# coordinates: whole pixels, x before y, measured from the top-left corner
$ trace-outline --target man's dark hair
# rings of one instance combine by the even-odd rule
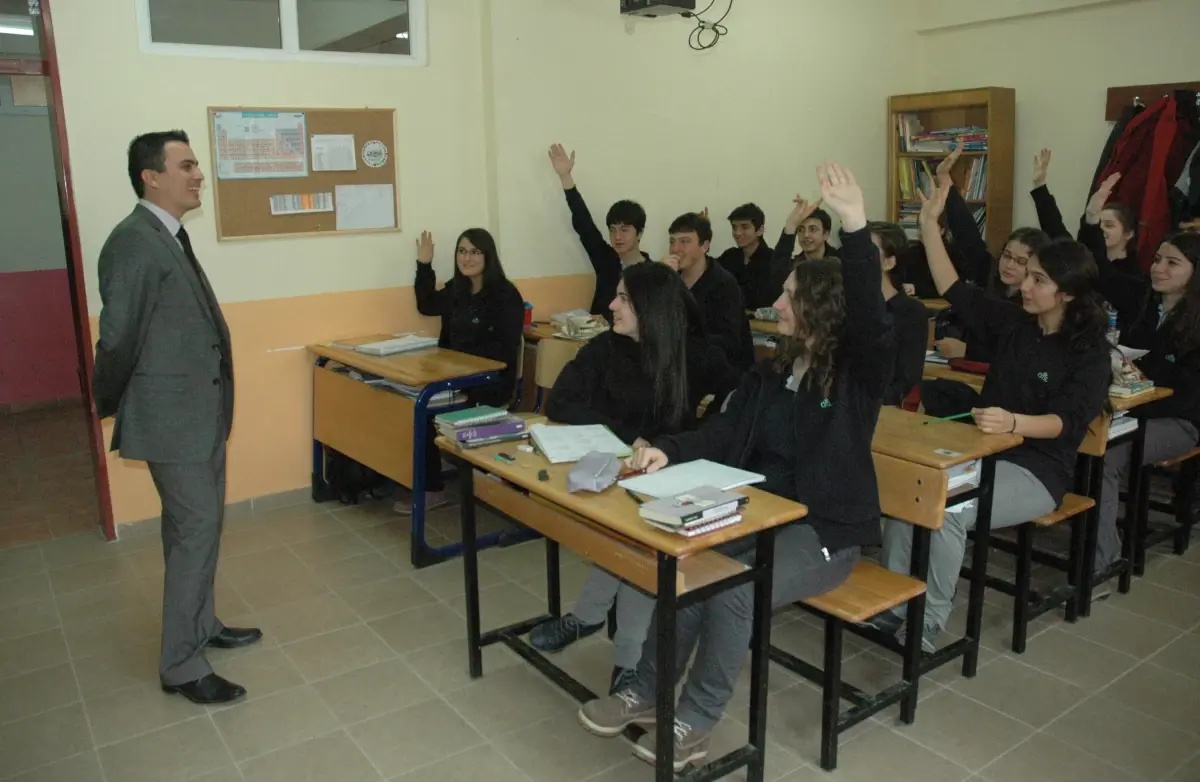
[[[645,231],[647,217],[644,208],[639,204],[631,200],[620,200],[611,206],[606,217],[606,226],[611,227],[615,225],[627,225],[633,227],[639,236]]]
[[[132,186],[138,198],[143,198],[145,194],[145,186],[141,175],[144,170],[152,170],[159,173],[165,172],[165,145],[170,142],[190,143],[188,136],[182,129],[162,132],[152,132],[137,136],[130,144],[128,150],[128,172]]]
[[[815,219],[819,220],[825,233],[830,233],[832,226],[832,219],[829,213],[820,208],[816,208],[813,212],[807,219]]]
[[[755,229],[763,229],[765,222],[765,215],[762,209],[753,203],[746,203],[734,209],[729,215],[728,219],[730,222],[741,221],[745,221],[750,222]]]
[[[706,217],[694,212],[688,212],[675,219],[670,225],[668,233],[674,234],[691,232],[697,234],[700,244],[711,242],[713,235],[711,222]]]

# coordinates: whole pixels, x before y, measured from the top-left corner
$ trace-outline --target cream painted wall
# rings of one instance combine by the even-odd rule
[[[643,247],[656,257],[665,251],[668,222],[681,213],[708,205],[716,227],[715,251],[732,245],[725,217],[733,207],[752,199],[768,212],[767,233],[773,243],[796,191],[816,196],[815,166],[829,156],[853,166],[863,182],[872,214],[882,214],[885,207],[886,96],[915,89],[919,75],[913,19],[897,4],[866,0],[815,3],[779,0],[737,3],[727,22],[730,32],[713,50],[699,54],[688,48],[687,37],[695,23],[678,17],[630,21],[616,14],[617,0],[498,0],[493,4],[492,79],[496,109],[498,208],[505,264],[524,275],[589,270],[569,223],[560,185],[547,160],[546,148],[557,140],[577,151],[576,180],[598,222],[615,199],[634,198],[646,207],[650,219]]]
[[[1053,158],[1048,184],[1058,199],[1068,226],[1072,226],[1085,205],[1089,184],[1112,125],[1103,119],[1107,87],[1113,86],[1191,81],[1200,77],[1200,54],[1196,38],[1200,25],[1200,3],[1196,0],[1138,0],[1078,8],[1064,12],[983,24],[921,35],[922,87],[932,90],[984,86],[1014,87],[1017,96],[1016,185],[1017,192],[1014,225],[1036,225],[1036,213],[1026,193],[1031,181],[1033,155],[1042,147],[1052,148]],[[1048,6],[1062,5],[1066,0],[1040,0]]]
[[[479,0],[442,0],[430,4],[431,63],[425,68],[226,60],[143,54],[139,51],[134,0],[54,0],[53,8],[90,310],[97,315],[100,307],[95,270],[96,259],[107,234],[135,203],[125,171],[125,151],[130,138],[142,131],[180,127],[191,133],[204,170],[211,170],[206,106],[216,105],[328,107],[396,107],[403,234],[229,242],[216,242],[210,189],[204,194],[207,206],[187,222],[196,247],[222,303],[412,284],[414,232],[426,227],[443,236],[486,220],[483,155]]]

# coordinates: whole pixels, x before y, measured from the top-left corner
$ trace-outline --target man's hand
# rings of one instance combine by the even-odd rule
[[[680,259],[678,255],[672,254],[667,254],[660,262],[678,273],[679,270],[679,265]]]
[[[795,234],[804,221],[810,217],[816,209],[820,207],[822,200],[818,199],[812,202],[806,200],[801,195],[797,194],[793,200],[794,206],[792,210],[786,218],[785,226],[785,232],[789,234]]]
[[[838,214],[844,230],[849,233],[865,228],[867,223],[863,193],[851,170],[828,160],[824,165],[818,167],[817,174],[821,185],[822,201]]]
[[[1048,167],[1051,161],[1051,150],[1044,148],[1034,156],[1033,175],[1033,185],[1034,189],[1041,187],[1046,183]]]
[[[556,143],[551,146],[549,150],[550,161],[555,172],[559,177],[564,189],[568,190],[575,187],[572,174],[575,161],[575,154],[573,150],[569,155],[561,144]]]
[[[941,161],[936,170],[935,175],[938,186],[948,189],[954,184],[951,175],[953,169],[963,152],[963,141],[960,139],[952,153]]]
[[[422,231],[420,238],[416,241],[417,251],[417,259],[419,263],[427,265],[433,263],[435,246],[431,232],[426,231]]]

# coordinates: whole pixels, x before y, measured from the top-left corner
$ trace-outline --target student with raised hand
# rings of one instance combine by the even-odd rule
[[[1195,273],[1200,260],[1200,234],[1183,232],[1168,236],[1160,246],[1148,276],[1124,274],[1100,253],[1107,243],[1103,225],[1106,203],[1116,182],[1115,175],[1106,180],[1088,202],[1080,237],[1099,258],[1098,291],[1116,308],[1122,325],[1121,344],[1150,352],[1133,362],[1157,386],[1173,389],[1173,396],[1138,407],[1133,412],[1145,428],[1143,465],[1180,456],[1196,446],[1200,429],[1200,276]],[[1099,514],[1099,530],[1094,570],[1099,573],[1118,560],[1122,551],[1117,525],[1120,487],[1129,470],[1131,443],[1109,449],[1105,456],[1104,483]]]
[[[779,288],[771,284],[772,279],[771,272],[773,249],[764,241],[765,215],[762,209],[753,203],[747,203],[734,209],[728,216],[732,231],[734,245],[717,258],[718,262],[739,282],[746,308],[752,310],[770,306],[777,294]]]
[[[594,315],[609,315],[608,304],[613,300],[622,269],[634,264],[650,260],[649,256],[640,249],[640,243],[647,219],[645,211],[641,205],[631,200],[619,200],[610,207],[605,220],[610,235],[607,241],[596,225],[573,179],[575,152],[567,153],[562,145],[556,143],[549,148],[549,156],[553,169],[560,179],[571,215],[573,226],[596,273],[596,285],[589,311]]]
[[[579,425],[604,424],[624,441],[639,448],[659,437],[696,427],[696,412],[702,399],[712,394],[717,409],[740,377],[718,349],[693,327],[689,311],[692,301],[679,276],[663,264],[638,264],[625,270],[611,306],[614,328],[590,340],[558,376],[547,402],[547,416],[554,422]],[[603,628],[610,607],[616,599],[617,619],[611,692],[624,687],[636,667],[654,604],[653,599],[594,566],[571,612],[534,628],[530,636],[532,646],[544,652],[557,652]]]
[[[519,357],[524,325],[524,304],[520,292],[505,275],[493,237],[483,228],[470,228],[460,234],[455,247],[455,270],[451,280],[438,290],[433,265],[435,246],[431,232],[423,231],[417,241],[417,266],[414,287],[417,309],[421,315],[441,317],[439,347],[505,362],[499,382],[466,391],[468,399],[477,404],[507,407],[515,392]],[[442,473],[440,455],[434,443],[435,430],[431,417],[427,425],[426,470],[426,510],[448,505]],[[396,503],[395,510],[403,515],[412,514],[411,503]]]
[[[888,312],[892,318],[896,339],[896,350],[894,371],[883,401],[885,405],[898,406],[922,379],[929,333],[929,313],[920,301],[907,295],[900,287],[897,260],[907,245],[907,237],[903,229],[896,223],[872,221],[868,225],[872,241],[878,249],[882,269],[881,288]]]
[[[1092,289],[1098,273],[1090,252],[1082,244],[1068,239],[1056,240],[1029,260],[1021,287],[1022,304],[989,296],[983,291],[959,280],[946,251],[938,223],[949,192],[941,186],[923,204],[919,220],[937,289],[972,326],[996,345],[996,352],[973,414],[976,425],[985,433],[1014,433],[1023,436],[1025,443],[1000,455],[996,461],[991,510],[991,528],[997,529],[1024,523],[1055,509],[1072,483],[1077,452],[1091,422],[1105,408],[1111,376],[1110,347],[1105,337],[1106,318]],[[922,648],[930,653],[949,616],[969,533],[976,523],[977,501],[945,514],[943,525],[932,535]],[[884,528],[883,562],[891,571],[910,573],[912,527],[904,522],[889,519]],[[899,631],[903,621],[901,613],[887,612],[869,622],[883,631]]]
[[[1106,257],[1118,272],[1131,276],[1146,276],[1137,263],[1136,255],[1137,241],[1137,219],[1129,208],[1119,203],[1109,204],[1105,202],[1099,217],[1099,226],[1103,235],[1104,254],[1093,251],[1098,263]],[[1046,186],[1047,174],[1052,155],[1051,150],[1044,148],[1034,158],[1033,188],[1031,193],[1037,212],[1039,223],[1044,231],[1052,237],[1070,236],[1054,197]],[[1086,212],[1081,221],[1079,239],[1083,242],[1083,227],[1090,219]],[[1110,196],[1116,180],[1106,189]]]
[[[878,494],[871,450],[872,436],[893,364],[893,333],[881,291],[879,252],[871,243],[862,192],[850,171],[830,162],[818,169],[824,202],[839,214],[844,229],[840,262],[826,258],[796,265],[775,305],[783,340],[774,363],[762,363],[746,375],[721,412],[693,431],[656,438],[652,447],[637,450],[629,466],[653,472],[669,464],[704,458],[766,474],[764,490],[807,504],[810,516],[776,532],[772,601],[778,606],[824,593],[839,586],[852,572],[862,546],[877,545],[880,539]],[[710,735],[726,707],[749,650],[752,629],[753,587],[747,584],[681,610],[677,617],[677,673],[680,677],[694,650],[696,655],[676,711],[674,770],[706,758]],[[585,728],[600,736],[615,737],[631,724],[651,725],[655,719],[656,637],[648,632],[633,683],[616,694],[584,704],[578,716]],[[717,549],[746,563],[753,562],[756,543],[752,536]],[[642,760],[655,763],[654,738],[643,737],[633,751]]]
[[[723,351],[730,364],[738,370],[747,370],[754,362],[754,349],[741,290],[733,276],[708,255],[713,234],[711,224],[705,214],[688,212],[675,219],[669,227],[669,253],[661,263],[678,272],[685,286],[694,298],[703,319],[703,327],[708,339]]]
[[[797,194],[793,200],[793,207],[786,218],[784,227],[773,251],[769,286],[776,294],[790,275],[795,264],[803,260],[832,258],[837,249],[827,244],[833,221],[828,213],[821,209],[821,199],[810,201]],[[802,252],[795,256],[798,233]]]

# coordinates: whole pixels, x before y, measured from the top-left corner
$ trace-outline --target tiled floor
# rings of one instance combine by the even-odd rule
[[[0,550],[72,535],[98,528],[99,520],[92,463],[87,436],[88,422],[81,404],[74,406],[64,406],[14,414],[0,414],[0,484],[5,488],[0,493]]]
[[[249,687],[249,699],[232,707],[205,709],[159,691],[155,667],[161,563],[156,535],[144,533],[106,546],[92,533],[0,551],[0,779],[28,782],[179,782],[365,782],[369,780],[531,782],[648,780],[652,775],[621,740],[594,739],[575,723],[575,704],[502,648],[485,652],[485,677],[473,682],[466,676],[461,568],[458,561],[413,573],[402,528],[385,509],[303,506],[229,520],[223,543],[217,602],[226,623],[263,626],[267,639],[257,648],[212,654],[217,671]],[[899,726],[894,711],[858,727],[846,738],[835,775],[816,771],[819,691],[774,667],[771,673],[768,776],[789,782],[966,782],[1195,782],[1200,779],[1200,545],[1182,559],[1159,555],[1131,595],[1111,598],[1078,626],[1039,620],[1025,656],[1005,654],[1007,600],[990,596],[983,666],[972,681],[943,669],[927,684],[915,726]],[[542,547],[537,542],[482,554],[484,626],[515,620],[543,608]],[[606,639],[594,637],[561,656],[563,665],[595,689],[606,684],[611,658]],[[789,609],[777,617],[775,642],[814,661],[821,651],[820,632],[804,615]],[[898,674],[897,666],[849,639],[848,676],[866,687]],[[743,686],[717,733],[717,752],[741,742],[748,698]],[[573,595],[586,569],[574,558],[564,566],[564,594]],[[453,514],[431,520],[435,529],[450,532]]]

